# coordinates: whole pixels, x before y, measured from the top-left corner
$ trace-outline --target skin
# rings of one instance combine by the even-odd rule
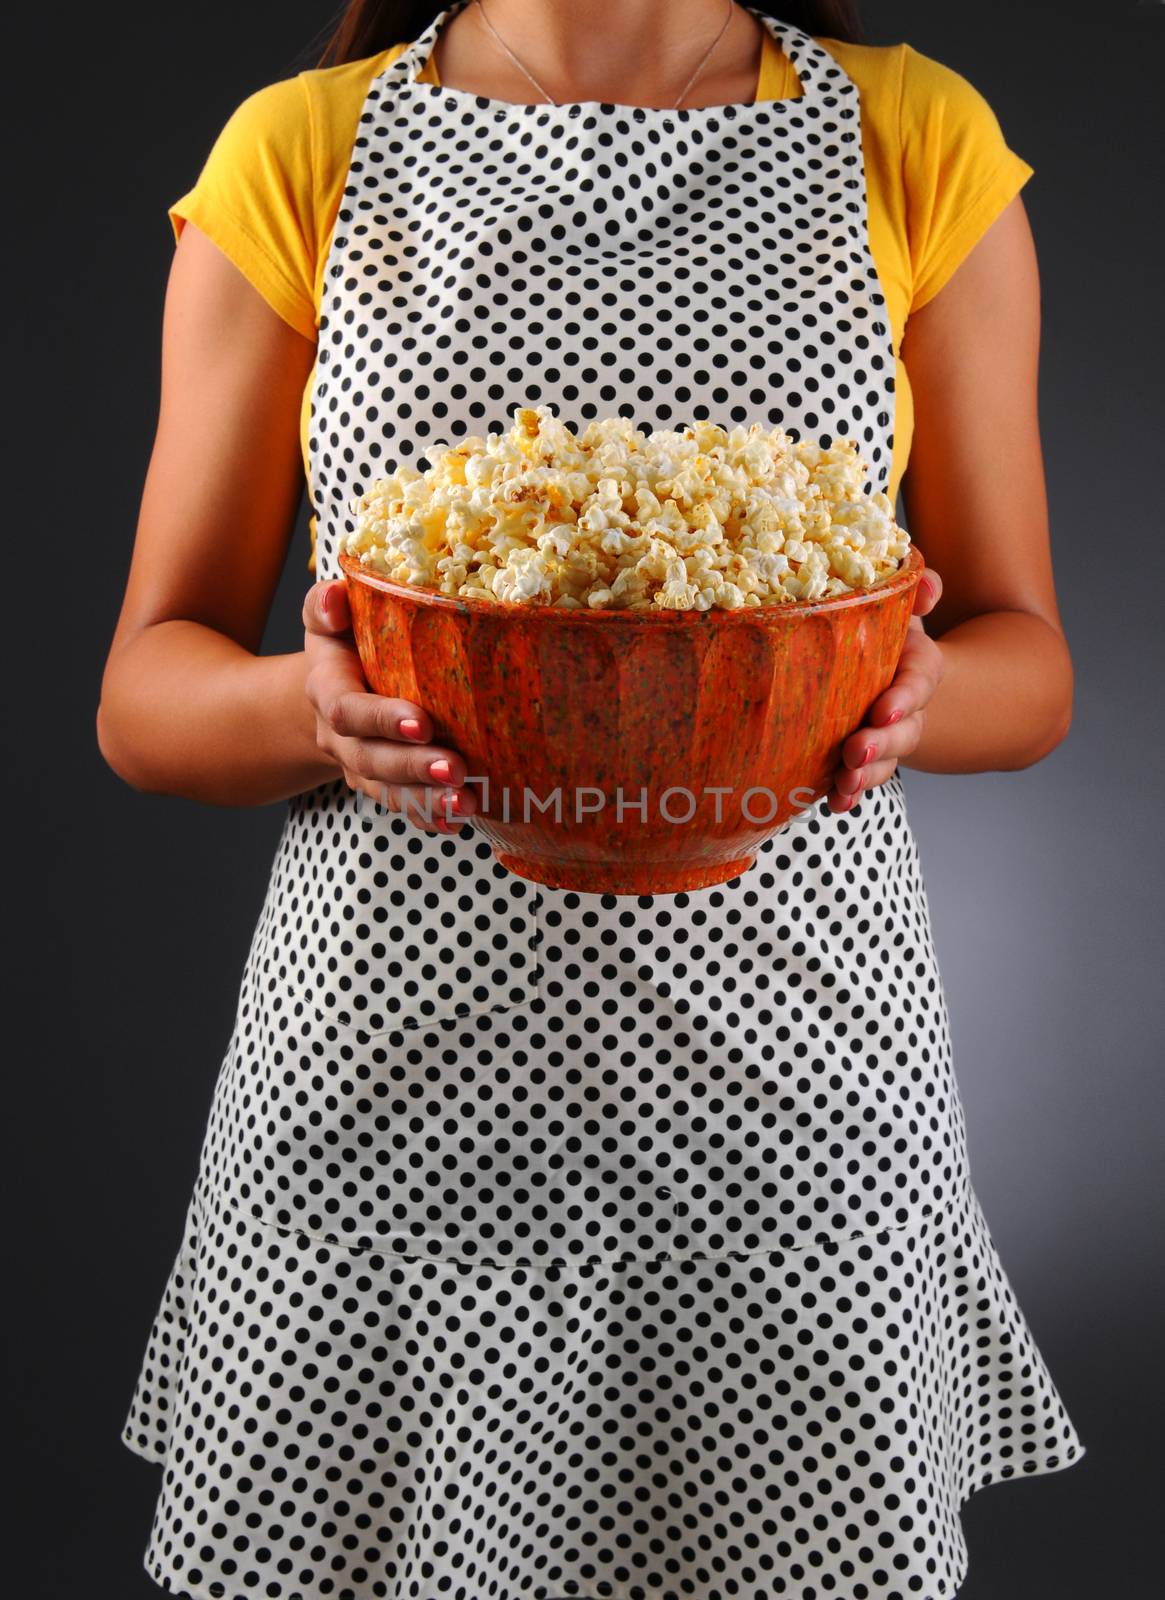
[[[161,403],[124,601],[107,661],[97,717],[98,744],[110,767],[135,788],[225,805],[260,805],[284,799],[337,778],[433,831],[456,831],[477,805],[460,753],[435,744],[425,708],[369,693],[352,640],[343,581],[315,584],[304,599],[304,650],[265,657],[258,650],[303,493],[298,410],[316,348],[282,320],[210,240],[188,222],[174,254],[163,318]],[[1073,671],[1055,599],[1037,406],[1040,307],[1037,256],[1020,198],[1011,203],[939,293],[911,317],[901,348],[915,395],[916,429],[903,491],[912,537],[928,558],[895,680],[845,742],[827,803],[842,812],[901,766],[949,773],[1020,769],[1041,760],[1064,739],[1071,722]],[[572,11],[524,0],[486,0],[491,21],[556,99],[668,106],[724,17],[709,0],[593,0],[584,31]],[[495,44],[470,5],[437,41],[438,72],[446,85],[519,102],[539,98]],[[738,9],[686,106],[752,100],[759,62],[759,23]]]

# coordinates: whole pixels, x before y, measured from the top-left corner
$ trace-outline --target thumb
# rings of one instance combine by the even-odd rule
[[[348,631],[352,627],[345,579],[335,580],[324,580],[313,585],[306,595],[303,608],[303,624],[306,631],[310,633],[332,636]]]
[[[925,566],[915,589],[913,613],[920,616],[930,613],[941,597],[943,587],[941,578],[936,570]]]

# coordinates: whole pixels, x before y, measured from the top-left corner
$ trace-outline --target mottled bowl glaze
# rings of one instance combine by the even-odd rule
[[[392,582],[341,553],[359,656],[373,691],[421,704],[434,719],[435,741],[461,751],[480,806],[474,822],[507,869],[551,887],[620,894],[670,893],[710,886],[745,872],[763,841],[828,792],[844,741],[892,679],[904,644],[924,558],[915,546],[900,570],[874,588],[825,600],[696,613],[576,611],[449,597]]]

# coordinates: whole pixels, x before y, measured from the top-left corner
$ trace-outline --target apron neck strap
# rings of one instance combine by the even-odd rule
[[[793,65],[800,83],[802,104],[830,106],[838,104],[841,98],[854,88],[852,81],[835,60],[811,35],[752,6],[744,6],[764,26]]]
[[[462,0],[458,3],[440,10],[419,35],[405,48],[391,65],[387,76],[398,85],[413,84],[429,60],[438,32],[471,1]]]

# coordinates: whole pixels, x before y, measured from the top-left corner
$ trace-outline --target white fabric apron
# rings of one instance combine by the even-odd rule
[[[547,890],[504,871],[474,829],[431,837],[332,783],[291,801],[214,1099],[184,1244],[126,1425],[126,1443],[169,1464],[146,1564],[165,1586],[221,1598],[273,1576],[270,1523],[327,1525],[278,1579],[280,1596],[535,1597],[948,1595],[966,1567],[957,1507],[983,1482],[1065,1466],[1083,1450],[1014,1302],[976,1202],[919,857],[897,775],[844,816],[819,807],[768,842],[747,874],[708,890],[638,899]],[[886,489],[893,445],[895,352],[868,238],[858,92],[831,56],[805,34],[761,16],[798,69],[800,98],[675,112],[601,104],[514,105],[416,82],[452,6],[370,84],[326,271],[309,441],[319,577],[332,577],[351,498],[433,440],[508,429],[515,405],[549,402],[572,427],[616,411],[651,429],[707,418],[859,440],[876,488]],[[221,1531],[182,1546],[192,1500]],[[277,1516],[262,1494],[273,1473],[289,1489]],[[245,1493],[230,1478],[263,1438]],[[161,1344],[175,1347],[158,1405]]]

